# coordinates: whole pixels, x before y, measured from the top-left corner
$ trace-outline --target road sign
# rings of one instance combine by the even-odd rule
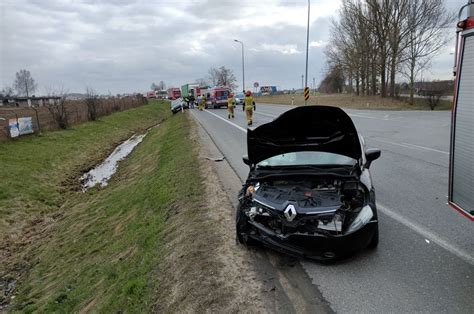
[[[255,88],[259,87],[259,83],[258,82],[254,82],[254,84],[253,84]]]
[[[304,92],[304,96],[306,102],[309,98],[310,96],[310,91],[309,87],[305,87]]]

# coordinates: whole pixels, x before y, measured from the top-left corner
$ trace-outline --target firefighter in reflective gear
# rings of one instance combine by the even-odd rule
[[[205,107],[206,101],[206,97],[203,93],[201,100],[201,102],[200,102],[198,107],[200,111],[204,111],[203,110]]]
[[[247,91],[244,100],[244,104],[243,109],[246,113],[247,122],[249,126],[253,124],[253,112],[256,108],[255,102],[252,96],[252,95],[251,91]]]
[[[228,119],[233,118],[234,118],[234,114],[235,102],[234,96],[231,92],[230,94],[229,92],[227,102],[228,115]]]

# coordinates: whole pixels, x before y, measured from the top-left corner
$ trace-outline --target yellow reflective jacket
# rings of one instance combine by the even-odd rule
[[[230,98],[228,98],[227,101],[228,107],[234,107],[235,103],[235,99],[232,97]]]
[[[244,109],[247,110],[254,109],[254,100],[252,96],[245,96],[244,101]]]

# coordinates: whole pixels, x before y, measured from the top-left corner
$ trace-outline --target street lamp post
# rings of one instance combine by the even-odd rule
[[[308,75],[308,59],[309,41],[309,33],[310,15],[310,0],[308,0],[308,13],[307,30],[307,34],[306,53],[306,60],[305,79],[305,87],[309,86],[308,85],[307,81]],[[305,98],[305,105],[307,104],[307,100]]]
[[[244,95],[245,93],[245,78],[244,61],[244,46],[243,42],[236,39],[233,40],[241,44],[242,52],[242,75],[243,85],[242,87]]]

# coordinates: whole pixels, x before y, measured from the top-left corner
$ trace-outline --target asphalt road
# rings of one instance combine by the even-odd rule
[[[379,211],[380,243],[376,252],[364,251],[344,261],[328,265],[307,261],[301,261],[303,268],[335,312],[433,312],[474,313],[474,224],[447,206],[448,163],[450,112],[347,110],[358,130],[365,138],[368,147],[376,147],[382,150],[382,157],[372,164],[371,170],[376,192]],[[227,109],[207,110],[202,112],[191,110],[192,114],[205,128],[238,176],[244,181],[249,169],[240,159],[246,152],[246,124],[243,110],[239,107],[233,120],[227,120]],[[292,107],[281,105],[269,105],[257,104],[254,127],[270,121]]]

